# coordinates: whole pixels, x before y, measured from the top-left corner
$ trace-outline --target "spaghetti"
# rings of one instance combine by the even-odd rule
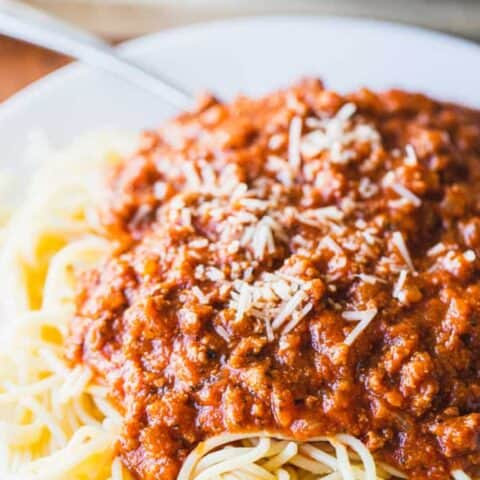
[[[119,152],[129,151],[129,142],[124,139],[95,137],[83,139],[64,152],[53,154],[48,164],[36,175],[24,205],[15,213],[6,227],[2,258],[2,275],[5,300],[2,330],[0,411],[1,417],[0,470],[2,479],[43,480],[129,480],[131,476],[115,454],[115,446],[123,417],[109,399],[107,388],[95,382],[90,369],[81,367],[69,368],[64,359],[63,347],[73,313],[74,293],[72,266],[84,268],[98,263],[112,248],[99,230],[95,209],[101,187],[102,167],[115,160]],[[344,462],[351,479],[365,471],[368,479],[389,478],[394,469],[376,468],[368,451],[351,437],[322,439],[313,444],[303,443],[256,434],[234,434],[217,436],[200,445],[191,453],[179,475],[179,480],[201,480],[221,477],[227,479],[250,478],[270,480],[304,479],[314,476],[331,479],[339,478],[339,462]],[[336,450],[341,451],[341,459],[335,454]],[[348,445],[355,447],[347,452]]]
[[[351,122],[357,108],[368,110],[361,95],[344,104],[314,82],[277,94],[253,106],[243,99],[232,109],[259,127],[277,117],[279,130],[253,134],[245,124],[228,124],[230,109],[214,104],[165,128],[162,147],[148,134],[138,148],[133,138],[110,136],[85,138],[63,153],[51,153],[49,161],[37,174],[24,202],[4,227],[0,269],[3,297],[2,344],[0,352],[0,473],[1,479],[42,480],[125,480],[175,477],[179,480],[242,479],[287,480],[336,480],[407,478],[415,471],[430,479],[428,468],[412,461],[404,474],[388,454],[388,442],[380,445],[378,458],[370,452],[378,441],[369,425],[369,435],[338,433],[320,410],[317,416],[326,434],[299,435],[294,416],[321,409],[311,390],[305,405],[289,401],[285,389],[273,384],[267,395],[273,414],[239,415],[239,395],[249,396],[229,379],[219,385],[224,403],[208,399],[208,388],[225,374],[216,366],[206,385],[196,378],[195,394],[187,388],[192,369],[236,357],[228,366],[260,398],[265,383],[254,378],[262,369],[246,370],[245,361],[254,357],[258,368],[274,344],[287,372],[310,368],[295,352],[294,341],[309,332],[320,343],[319,308],[331,311],[323,326],[341,347],[328,353],[340,359],[344,350],[369,355],[378,324],[386,325],[385,306],[368,301],[342,304],[341,295],[317,282],[318,271],[278,268],[280,257],[295,250],[296,260],[314,248],[327,275],[322,280],[333,286],[345,279],[363,284],[359,297],[374,291],[400,311],[403,304],[412,309],[420,301],[417,280],[427,270],[415,251],[408,248],[408,231],[399,220],[429,199],[400,175],[403,157],[394,152],[391,167],[400,177],[382,187],[377,173],[371,176],[367,193],[365,176],[357,184],[367,203],[384,188],[385,202],[397,212],[395,228],[388,232],[373,231],[366,219],[350,218],[355,208],[345,202],[319,206],[282,204],[282,190],[266,185],[265,177],[287,189],[295,189],[295,179],[302,178],[304,199],[313,184],[327,192],[326,178],[336,172],[331,188],[352,161],[367,163],[375,154],[381,158],[383,132],[370,121]],[[159,295],[156,265],[164,263],[162,303],[155,304],[166,319],[181,311],[179,323],[183,336],[169,332],[179,344],[199,335],[198,317],[212,315],[211,307],[222,310],[223,323],[216,318],[209,326],[209,345],[188,373],[190,355],[201,347],[191,342],[184,357],[161,367],[167,371],[175,366],[173,385],[166,376],[156,387],[162,395],[135,386],[136,400],[125,384],[136,382],[115,364],[130,367],[131,358],[118,338],[129,338],[128,348],[135,348],[135,317],[111,285],[120,283],[131,307],[139,297],[143,316],[150,312],[149,299]],[[463,466],[474,472],[478,465],[465,460],[475,447],[475,411],[466,416],[441,417],[428,425],[446,453],[434,452],[430,443],[424,444],[429,453],[451,467],[445,478],[468,479]],[[241,148],[249,150],[247,166],[261,182],[254,184],[231,156],[229,168],[207,159],[217,141],[229,155]],[[378,270],[349,270],[357,236],[362,249],[383,250]],[[165,409],[180,403],[166,403],[177,390],[210,407],[195,412],[193,434],[186,430],[193,400],[186,401],[180,413],[185,425]],[[176,300],[165,290],[187,266],[194,281]],[[476,245],[470,241],[470,247],[457,262],[457,273],[465,276],[475,261]],[[406,371],[430,364],[416,352],[403,361],[404,382],[416,380]],[[118,337],[110,337],[98,325],[100,309],[116,321]],[[188,157],[169,164],[172,145],[184,153],[190,147],[201,161],[195,164]],[[161,375],[150,375],[151,350],[144,350],[142,382],[157,382]],[[462,445],[452,445],[448,436],[458,418],[464,421]],[[184,434],[175,460],[165,463],[165,445]],[[261,154],[262,167],[251,161],[253,145],[270,145],[269,161]],[[217,249],[229,262],[228,269],[200,252]],[[179,263],[186,250],[171,238],[195,252],[196,265]],[[130,280],[130,265],[140,268],[146,279],[141,285]],[[426,99],[400,97],[424,113]],[[237,278],[232,278],[240,255],[250,259]],[[405,156],[415,169],[420,163],[409,144]],[[422,408],[404,383],[402,395],[413,400],[409,408]],[[224,120],[242,139],[217,127]],[[426,373],[418,385],[423,391],[432,385]],[[163,445],[156,446],[150,432],[160,432]],[[199,146],[193,140],[201,127],[205,131]],[[296,377],[298,391],[304,391],[306,379]],[[399,401],[392,390],[384,393],[389,401]],[[146,159],[157,158],[155,175]],[[118,237],[136,245],[119,247]],[[251,338],[247,355],[239,347]],[[151,423],[133,422],[141,414]],[[433,257],[438,269],[447,265]],[[349,423],[347,412],[337,421]],[[293,370],[289,370],[289,356],[293,355]],[[138,337],[144,342],[145,324]],[[158,341],[157,330],[147,332]],[[118,202],[118,192],[129,193]],[[105,189],[105,177],[114,182]],[[251,401],[252,411],[261,404]],[[331,171],[321,164],[330,161]],[[155,247],[155,262],[149,256]],[[436,256],[445,251],[435,247]],[[257,110],[264,112],[258,121]]]

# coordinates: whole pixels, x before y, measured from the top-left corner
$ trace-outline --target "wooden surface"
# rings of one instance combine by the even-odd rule
[[[225,18],[254,15],[277,14],[307,14],[359,16],[363,17],[381,19],[427,27],[480,41],[480,0],[80,0],[24,0],[38,7],[42,7],[67,20],[109,38],[129,37],[193,23]]]
[[[1,36],[0,37],[0,102],[4,100],[17,91],[37,79],[68,63],[69,58],[42,49]]]

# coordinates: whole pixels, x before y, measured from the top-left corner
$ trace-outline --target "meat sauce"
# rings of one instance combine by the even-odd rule
[[[376,456],[416,479],[447,479],[454,468],[480,475],[480,113],[398,90],[379,93],[363,90],[344,96],[326,90],[318,80],[308,80],[257,100],[241,97],[228,105],[207,97],[196,112],[183,114],[156,131],[144,133],[138,152],[113,169],[108,176],[108,201],[98,208],[106,233],[116,244],[115,252],[98,268],[82,273],[67,352],[71,361],[88,364],[107,385],[125,416],[118,450],[125,465],[139,480],[175,479],[183,460],[200,441],[223,432],[269,431],[305,441],[314,436],[345,432],[360,438]]]

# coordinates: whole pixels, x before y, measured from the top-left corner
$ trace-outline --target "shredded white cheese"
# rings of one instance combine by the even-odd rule
[[[276,273],[266,273],[252,284],[242,281],[235,281],[231,296],[230,307],[236,311],[235,321],[241,320],[245,315],[250,314],[264,321],[266,334],[269,341],[273,340],[274,332],[280,329],[291,316],[290,322],[285,325],[282,334],[294,328],[308,313],[314,306],[310,303],[306,303],[308,283],[277,271]]]
[[[367,177],[362,177],[359,182],[358,189],[359,192],[362,197],[362,198],[367,199],[372,197],[377,194],[379,190],[378,186],[374,183]]]
[[[216,332],[228,343],[230,341],[230,337],[227,331],[223,326],[219,325],[218,324],[215,328]]]
[[[297,313],[292,315],[292,319],[286,324],[282,332],[283,336],[289,332],[295,328],[307,314],[311,311],[313,307],[313,303],[308,303]]]
[[[385,281],[379,277],[374,275],[359,273],[361,274],[357,274],[354,276],[367,283],[372,284],[376,284],[377,282],[381,283],[385,283]]]
[[[282,147],[285,142],[285,138],[283,134],[274,134],[269,138],[268,145],[269,149],[273,150],[277,150],[281,147]]]
[[[328,249],[334,253],[338,255],[344,255],[344,251],[343,250],[333,238],[329,236],[325,236],[320,243],[320,247],[323,247]]]
[[[399,274],[398,278],[394,285],[392,294],[393,298],[397,299],[398,300],[402,303],[406,302],[405,301],[405,293],[403,290],[407,277],[408,271],[406,270],[401,270]]]
[[[376,308],[360,311],[345,311],[341,314],[343,318],[348,321],[357,321],[359,322],[354,328],[347,336],[344,341],[345,344],[350,346],[373,319],[376,315],[378,311]]]
[[[253,250],[254,258],[261,260],[265,257],[267,253],[274,253],[275,249],[275,238],[282,240],[287,239],[281,225],[269,215],[265,215],[259,220],[255,216],[242,211],[240,214],[236,216],[236,221],[240,223],[248,223],[240,240],[241,246],[250,246]]]
[[[300,116],[295,116],[290,123],[289,132],[289,136],[288,157],[290,165],[294,168],[295,172],[299,170],[301,163],[301,158],[300,145],[302,126],[302,120]]]
[[[181,164],[181,168],[184,174],[187,185],[190,189],[198,190],[202,184],[202,180],[196,169],[195,165],[191,162],[184,162]]]
[[[223,272],[219,269],[215,267],[211,266],[210,266],[206,268],[205,273],[206,277],[213,282],[225,280],[225,276]]]
[[[466,260],[471,263],[476,261],[476,255],[474,251],[470,249],[466,251],[465,251],[463,255]]]
[[[436,244],[427,251],[427,256],[431,256],[432,257],[437,256],[443,253],[447,250],[447,248],[445,244],[441,242],[440,242]]]
[[[254,252],[255,257],[259,259],[263,259],[267,251],[272,254],[275,249],[273,232],[272,225],[273,220],[269,217],[265,215],[260,221],[255,228],[252,241]]]
[[[355,156],[355,152],[346,148],[354,142],[367,142],[373,144],[380,142],[380,135],[372,126],[364,124],[350,126],[350,120],[356,110],[355,104],[351,103],[347,103],[341,108],[333,118],[320,120],[316,124],[318,128],[302,137],[301,150],[302,154],[308,158],[312,158],[324,151],[329,151],[331,163],[346,164]],[[308,125],[315,125],[311,120]]]
[[[183,207],[180,211],[181,219],[183,226],[190,227],[192,226],[192,213],[190,209],[186,207]]]
[[[241,320],[251,307],[253,302],[253,297],[251,288],[248,284],[243,282],[237,294],[235,291],[232,297],[234,301],[231,302],[231,306],[236,309],[235,321]]]
[[[414,266],[406,244],[402,234],[398,230],[392,234],[392,242],[395,246],[406,263],[411,271],[415,271]]]
[[[265,317],[264,322],[265,320],[265,328],[267,339],[270,343],[271,342],[274,340],[274,334],[270,320],[268,317]]]
[[[390,184],[390,188],[394,191],[400,196],[405,199],[410,203],[411,203],[418,208],[421,204],[421,199],[403,185],[399,183],[395,182],[394,182]]]
[[[309,214],[315,217],[320,220],[327,219],[337,221],[341,221],[344,217],[344,213],[338,207],[334,206],[325,207],[314,209],[307,210],[303,213]]]
[[[279,328],[284,322],[297,308],[304,300],[305,296],[305,291],[299,290],[289,301],[285,303],[285,304],[279,313],[274,319],[272,323],[272,327],[274,330]]]
[[[153,189],[154,196],[159,200],[161,200],[165,199],[166,194],[167,190],[167,186],[165,182],[158,181],[154,184]]]
[[[454,479],[455,480],[472,480],[470,476],[465,473],[464,471],[457,469],[451,471],[452,476]]]
[[[193,286],[192,288],[192,292],[196,297],[199,301],[200,303],[205,304],[209,304],[209,302],[208,298],[201,290],[198,286]]]
[[[406,152],[406,156],[404,160],[405,165],[413,166],[417,165],[418,161],[415,150],[414,149],[412,145],[408,144],[405,148]]]
[[[196,239],[189,242],[189,246],[192,248],[197,249],[202,249],[208,247],[209,244],[208,239],[204,238],[199,238],[201,239]]]

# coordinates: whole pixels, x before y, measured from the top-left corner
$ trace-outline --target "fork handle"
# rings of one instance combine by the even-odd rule
[[[192,107],[194,100],[193,95],[175,84],[170,80],[119,56],[115,50],[102,40],[93,35],[34,8],[12,0],[0,0],[0,33],[15,38],[47,48],[80,60],[122,78],[132,84],[160,97],[166,102],[181,110],[187,110]]]

